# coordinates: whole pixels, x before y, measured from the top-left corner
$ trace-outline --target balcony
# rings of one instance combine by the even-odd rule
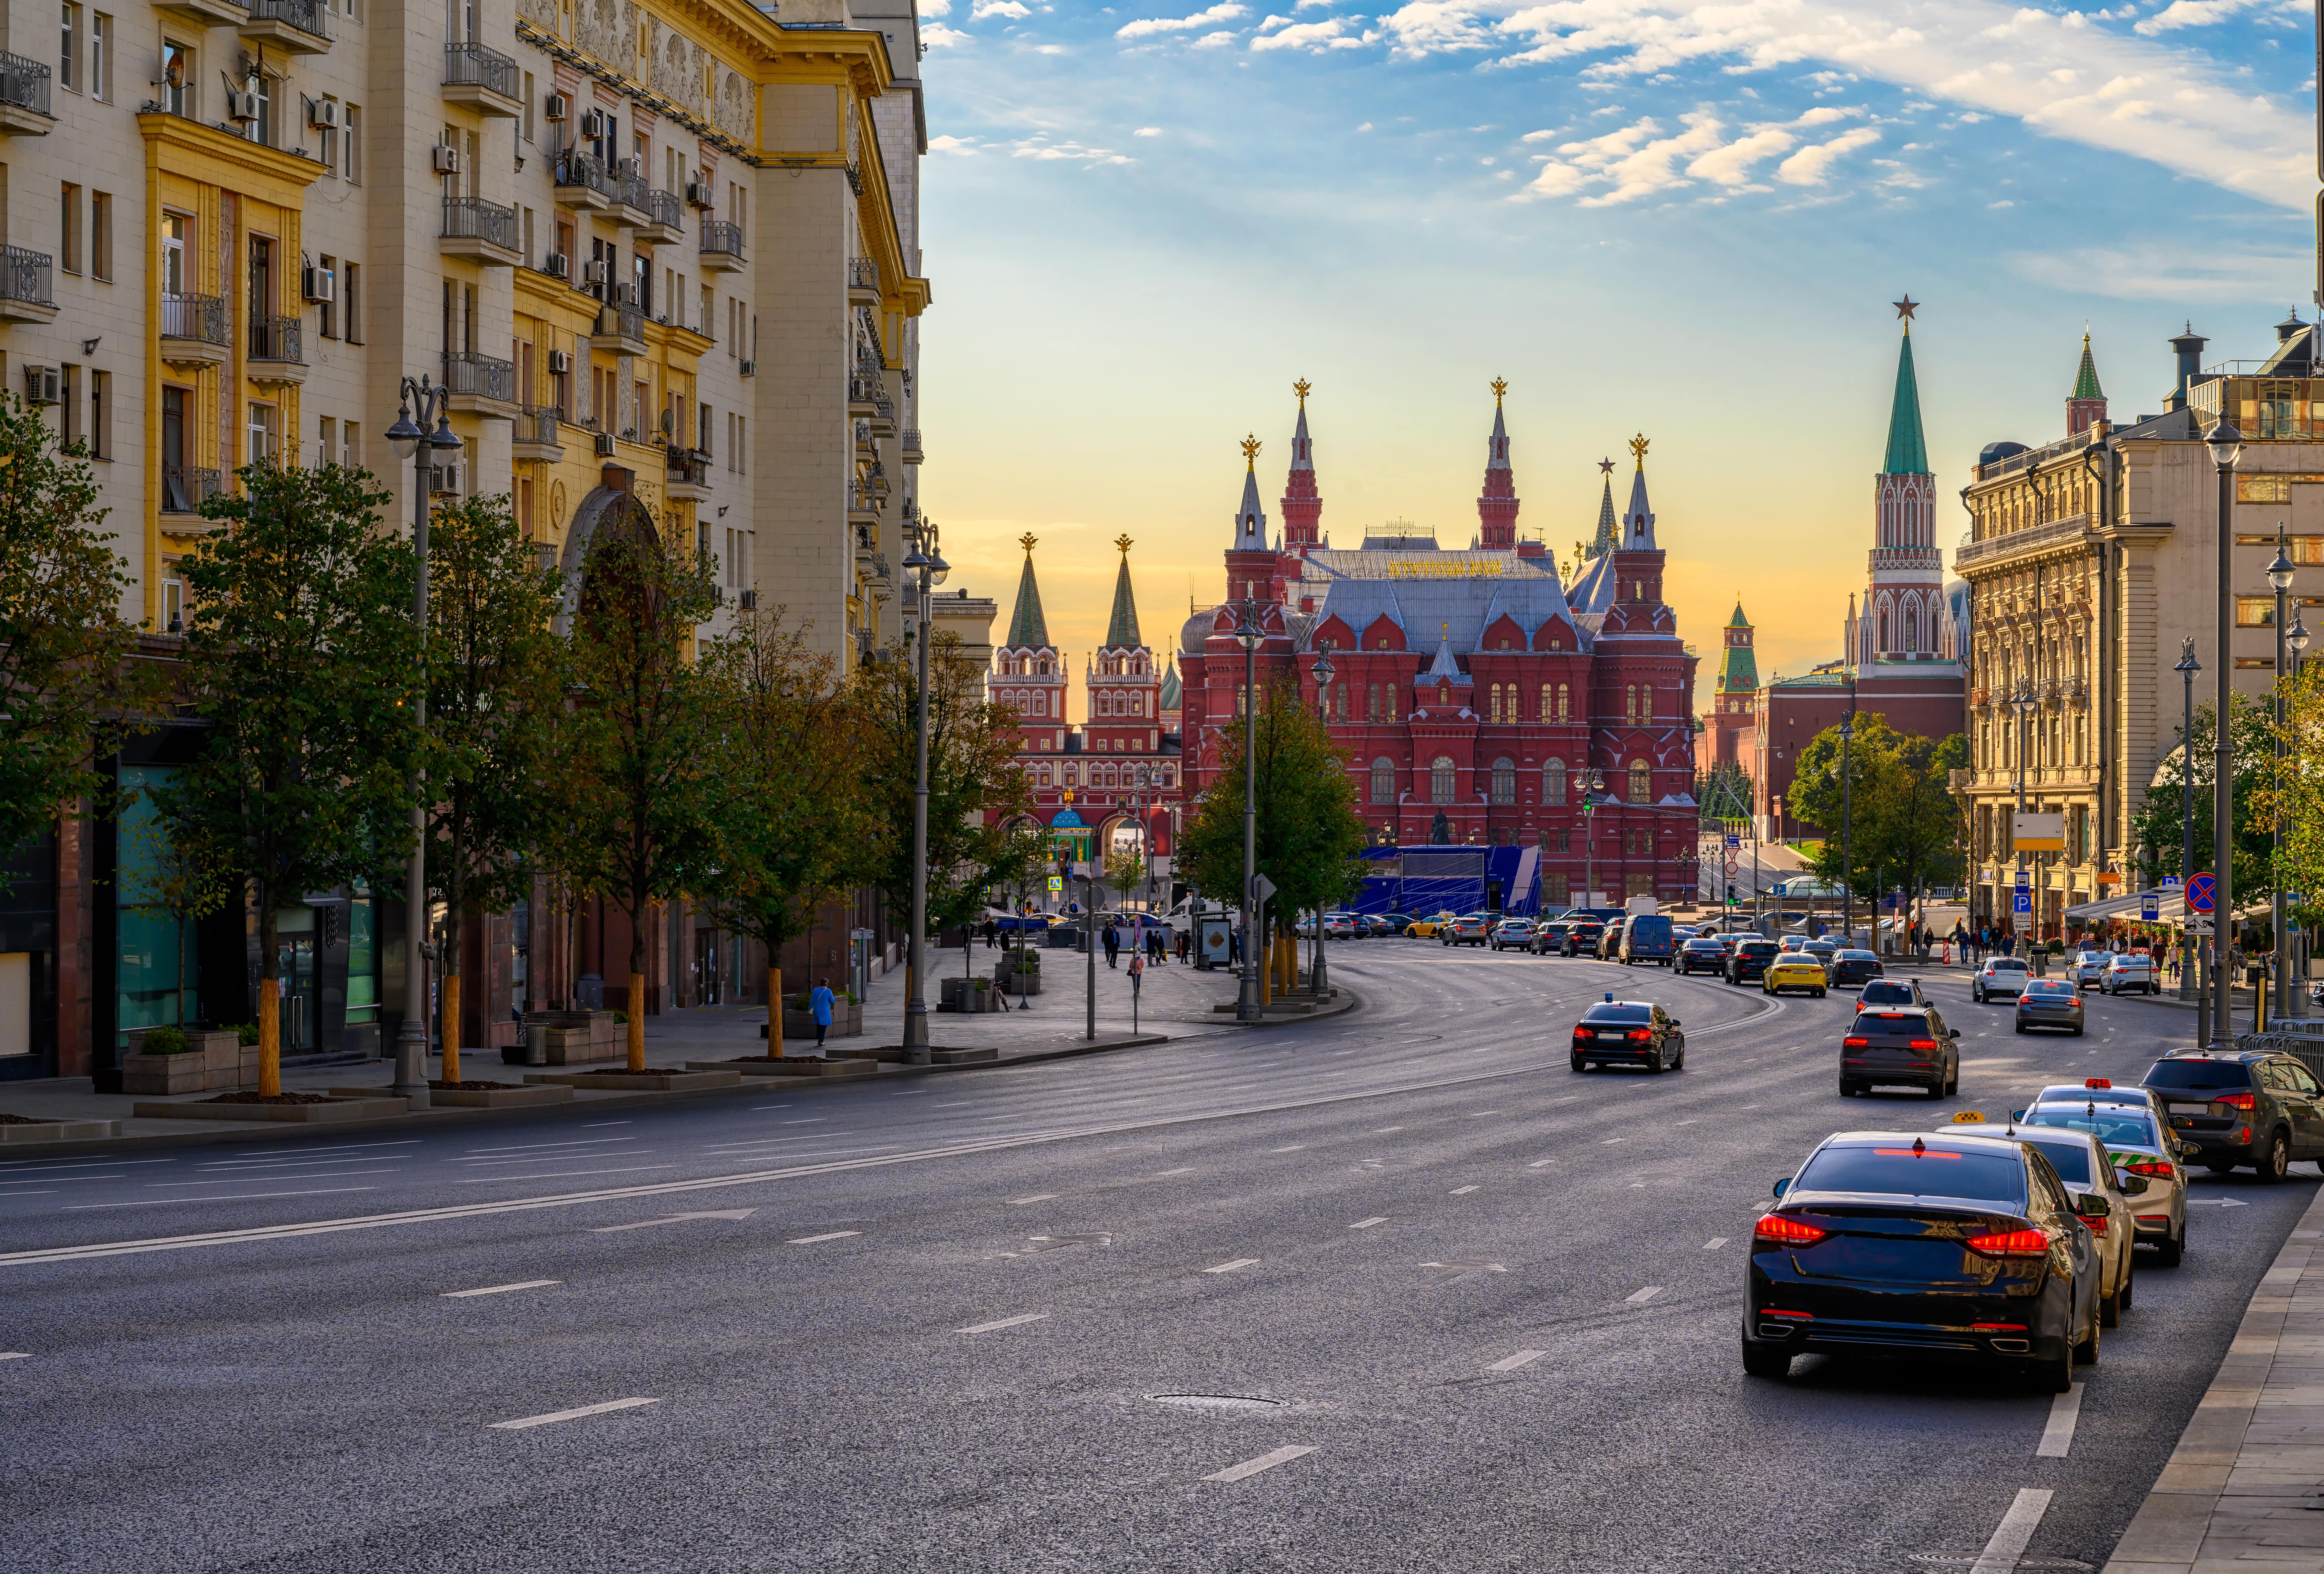
[[[0,247],[0,321],[42,323],[52,321],[58,314],[52,290],[53,262],[51,255],[12,245]]]
[[[524,406],[519,412],[514,421],[512,438],[512,458],[518,460],[544,460],[553,462],[563,458],[559,418],[556,410]]]
[[[2083,513],[1960,543],[1953,553],[1953,571],[1959,575],[1973,567],[1983,572],[2008,560],[2038,553],[2080,548],[2093,516]]]
[[[877,261],[867,256],[855,256],[848,258],[848,298],[852,305],[876,305],[880,297],[880,276]]]
[[[876,525],[881,513],[881,500],[869,486],[857,482],[851,484],[848,489],[848,516],[850,523],[858,526],[859,545],[867,550],[870,539],[869,527]]]
[[[443,357],[443,384],[448,394],[449,409],[457,412],[499,415],[512,415],[517,408],[515,367],[511,362],[464,352],[447,352]]]
[[[702,223],[699,248],[699,265],[705,273],[737,272],[745,266],[742,230],[739,225],[728,221],[706,220]]]
[[[663,190],[644,188],[641,181],[637,196],[637,205],[645,220],[637,227],[637,238],[648,245],[676,245],[683,241],[684,200],[679,195]]]
[[[164,293],[161,297],[161,356],[165,365],[181,368],[221,366],[229,358],[231,351],[230,331],[225,301],[217,296]]]
[[[615,182],[601,159],[583,149],[573,148],[558,155],[554,173],[554,198],[558,205],[570,210],[589,212],[603,211],[612,208],[616,195]]]
[[[474,259],[489,265],[513,267],[521,260],[517,209],[475,197],[445,198],[439,250],[442,255]]]
[[[710,496],[709,455],[673,446],[667,450],[666,492],[672,501],[707,502]]]
[[[631,227],[642,227],[650,222],[647,203],[649,190],[643,178],[628,166],[635,161],[627,161],[609,172],[615,221]]]
[[[900,458],[903,463],[918,465],[924,462],[921,443],[921,434],[918,429],[905,429],[901,434],[901,444]]]
[[[55,125],[50,107],[51,73],[46,65],[0,51],[0,134],[23,135],[46,135]]]
[[[848,384],[848,413],[853,418],[868,420],[878,413],[877,399],[881,391],[877,379],[860,373],[850,377]]]
[[[649,350],[644,338],[645,319],[641,310],[628,305],[610,304],[600,309],[590,339],[592,348],[619,355],[641,356]]]
[[[252,319],[246,375],[254,383],[292,385],[304,383],[308,369],[303,358],[302,319],[295,317],[262,317]]]
[[[246,41],[270,44],[293,54],[326,53],[331,46],[327,20],[327,0],[249,0],[246,17],[237,23],[237,32]]]
[[[222,490],[222,477],[219,469],[166,465],[161,467],[161,479],[160,512],[164,514],[188,515],[198,514],[203,503]]]
[[[895,404],[886,391],[883,379],[874,384],[873,396],[874,415],[871,419],[870,425],[873,437],[881,439],[893,439],[897,433]]]
[[[516,118],[522,113],[521,69],[514,59],[477,42],[447,44],[443,94],[446,103],[466,106],[488,117]]]

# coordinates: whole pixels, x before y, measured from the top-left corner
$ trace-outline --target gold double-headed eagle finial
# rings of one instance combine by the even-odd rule
[[[1029,558],[1030,553],[1037,542],[1037,538],[1029,532],[1020,537],[1020,543]]]
[[[1240,443],[1241,449],[1247,461],[1247,468],[1255,471],[1255,458],[1262,445],[1259,440],[1256,439],[1255,434],[1249,434]]]
[[[1117,538],[1114,543],[1125,557],[1133,544],[1133,541],[1124,533]]]
[[[1646,454],[1650,441],[1644,434],[1638,434],[1629,440],[1628,446],[1637,462],[1637,468],[1642,470],[1644,458]]]
[[[1490,384],[1491,391],[1495,394],[1497,409],[1500,407],[1503,398],[1508,385],[1506,379],[1497,378]]]
[[[1304,410],[1305,400],[1312,389],[1312,384],[1303,378],[1294,383],[1294,390],[1298,401],[1300,409]]]

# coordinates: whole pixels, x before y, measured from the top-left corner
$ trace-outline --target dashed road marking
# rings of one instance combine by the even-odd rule
[[[1165,1178],[1194,1172],[1193,1166],[1176,1168],[1158,1172],[1152,1178]]]
[[[1351,1224],[1348,1227],[1351,1229],[1365,1229],[1387,1221],[1386,1216],[1365,1218]]]
[[[1010,1199],[1010,1206],[1022,1206],[1055,1199],[1057,1194],[1044,1193]]]
[[[1231,1272],[1245,1266],[1255,1265],[1259,1259],[1237,1259],[1203,1270],[1204,1273],[1215,1274]]]
[[[1548,1352],[1529,1349],[1519,1351],[1499,1361],[1489,1365],[1485,1369],[1489,1372],[1500,1373],[1517,1370],[1536,1360]]]
[[[995,1331],[1047,1319],[1048,1313],[1026,1313],[956,1329],[956,1334],[972,1335]]]
[[[1473,1192],[1479,1190],[1479,1186],[1472,1184],[1454,1189],[1448,1195],[1458,1196]]]
[[[1402,1125],[1392,1125],[1388,1127],[1375,1128],[1371,1134],[1384,1134],[1401,1131],[1406,1128]]]
[[[1980,1556],[1971,1567],[1969,1574],[2010,1574],[2030,1543],[2052,1497],[2052,1489],[2021,1488]]]
[[[2036,1451],[2036,1458],[2065,1458],[2069,1456],[2077,1426],[2084,1389],[2084,1384],[2073,1383],[2066,1392],[2056,1394]]]
[[[83,1205],[69,1205],[61,1210],[69,1211],[151,1205],[208,1203],[223,1200],[257,1199],[378,1190],[374,1185],[353,1188],[334,1188],[264,1193],[200,1197],[179,1197]]]
[[[0,1361],[32,1358],[31,1352],[0,1352]]]
[[[1313,1446],[1292,1445],[1279,1448],[1266,1454],[1207,1476],[1204,1480],[1222,1482],[1238,1481],[1315,1451]]]
[[[521,1282],[442,1293],[442,1298],[469,1298],[498,1294],[554,1285],[562,1282],[546,1279],[535,1281]]]
[[[1728,1242],[1729,1237],[1714,1237],[1706,1242],[1702,1249],[1708,1251],[1720,1248]]]
[[[1641,1304],[1650,1300],[1660,1293],[1664,1287],[1649,1285],[1625,1298],[1626,1303]]]
[[[550,1413],[492,1423],[492,1430],[522,1430],[607,1412],[654,1404],[662,1402],[656,1398],[633,1397]]]
[[[1305,1150],[1305,1144],[1290,1144],[1271,1150],[1271,1153],[1279,1153]]]
[[[1552,1159],[1542,1159],[1529,1163],[1526,1167],[1533,1169],[1537,1169],[1549,1166],[1555,1162]]]
[[[797,1237],[787,1240],[785,1244],[812,1244],[859,1236],[862,1232],[851,1230],[823,1233],[805,1237]]]

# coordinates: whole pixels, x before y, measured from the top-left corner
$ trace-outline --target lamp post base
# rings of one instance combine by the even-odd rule
[[[407,1110],[414,1111],[430,1108],[430,1093],[426,1066],[426,1038],[417,1023],[408,1018],[396,1041],[394,1077],[391,1090],[393,1095],[407,1099]]]

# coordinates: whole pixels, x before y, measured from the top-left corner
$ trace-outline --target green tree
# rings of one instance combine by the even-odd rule
[[[2273,726],[2269,708],[2239,693],[2231,696],[2229,734],[2235,810],[2231,839],[2235,904],[2239,908],[2273,895],[2275,854],[2271,792],[2275,773]],[[2181,875],[2184,752],[2175,749],[2159,765],[2138,806],[2133,826],[2148,864],[2161,874]],[[2193,809],[2195,873],[2213,870],[2212,792],[2215,761],[2214,706],[2200,703],[2194,712]]]
[[[190,595],[183,656],[189,699],[209,726],[202,752],[154,795],[171,838],[202,851],[257,903],[262,1092],[279,1093],[278,912],[308,893],[372,876],[408,849],[416,739],[411,710],[421,654],[410,612],[416,561],[409,541],[383,532],[377,508],[389,500],[362,470],[289,468],[263,460],[238,470],[239,492],[207,500],[203,514],[225,527],[205,537],[180,566]]]
[[[1103,869],[1105,883],[1116,891],[1120,903],[1126,904],[1131,893],[1143,885],[1147,877],[1146,860],[1140,852],[1133,848],[1120,847],[1110,852],[1104,861]]]
[[[839,681],[831,660],[810,650],[802,627],[785,627],[782,608],[742,614],[733,632],[713,643],[702,658],[726,743],[715,809],[713,868],[696,892],[720,927],[761,941],[767,949],[768,1053],[783,1054],[781,947],[809,928],[817,907],[847,887],[873,879],[898,829],[877,814],[868,780],[870,755],[865,708],[855,687]]]
[[[644,986],[649,912],[681,894],[712,866],[715,837],[711,811],[728,753],[709,676],[691,660],[696,630],[721,604],[714,566],[707,556],[660,537],[640,506],[601,523],[585,555],[576,617],[567,653],[571,701],[553,744],[551,774],[561,797],[542,840],[547,855],[574,888],[614,903],[629,920],[631,944],[626,995],[629,1068],[644,1069]]]
[[[1901,887],[1909,893],[1958,874],[1961,806],[1949,790],[1950,772],[1969,764],[1967,738],[1958,733],[1941,740],[1898,733],[1878,714],[1859,712],[1846,755],[1850,781],[1848,847],[1843,848],[1840,771],[1843,751],[1838,727],[1824,729],[1803,747],[1789,799],[1799,815],[1822,829],[1825,838],[1812,866],[1820,879],[1846,882],[1859,895],[1877,897],[1886,888]],[[1853,867],[1843,867],[1851,852]]]
[[[551,801],[548,766],[551,739],[562,708],[563,643],[553,631],[560,577],[541,566],[503,496],[470,498],[435,509],[430,531],[426,773],[430,892],[444,902],[447,913],[440,968],[444,1080],[459,1081],[459,1023],[465,920],[469,908],[495,912],[526,897],[532,883],[526,855],[540,838]]]
[[[1337,906],[1360,887],[1365,828],[1358,814],[1354,787],[1326,727],[1287,685],[1266,690],[1255,724],[1256,868],[1277,887],[1269,907],[1277,934],[1288,934],[1296,912]],[[1215,773],[1185,819],[1179,839],[1177,866],[1193,887],[1208,898],[1240,905],[1243,876],[1244,738],[1241,726],[1230,724],[1218,733]]]
[[[2284,758],[2280,768],[2272,760],[2265,783],[2255,793],[2254,814],[2273,830],[2279,817],[2284,823],[2283,835],[2273,849],[2273,879],[2287,892],[2291,921],[2307,929],[2324,922],[2324,663],[2303,663],[2285,682]]]
[[[0,893],[10,886],[5,860],[51,821],[69,800],[98,793],[104,782],[90,765],[159,694],[152,671],[131,661],[137,628],[118,611],[133,583],[114,551],[84,445],[61,448],[40,412],[11,396],[0,396]]]

